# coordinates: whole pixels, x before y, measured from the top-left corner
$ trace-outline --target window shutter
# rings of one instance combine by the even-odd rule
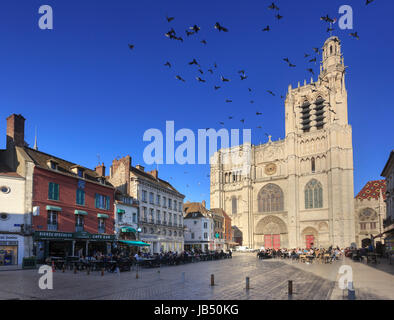
[[[95,208],[99,208],[99,195],[97,194],[95,194]]]
[[[110,197],[108,196],[106,196],[106,209],[109,210],[110,210]]]
[[[54,184],[55,188],[55,200],[59,200],[59,184]]]
[[[53,192],[52,194],[53,183],[49,182],[48,189],[48,199],[53,199]]]

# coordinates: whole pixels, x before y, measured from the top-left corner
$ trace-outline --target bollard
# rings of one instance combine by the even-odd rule
[[[78,273],[77,272],[77,267],[75,265],[74,270],[74,274]]]
[[[104,276],[104,268],[102,268],[101,271],[101,276]]]
[[[211,274],[211,286],[212,286],[216,285],[214,283],[214,274]]]
[[[53,260],[52,263],[52,272],[55,272],[55,265]]]
[[[182,272],[182,281],[184,284],[185,280],[185,272]]]
[[[250,281],[249,277],[246,277],[246,290],[249,290],[250,288]]]
[[[290,280],[288,282],[288,295],[292,295],[293,293],[293,282],[294,281]]]
[[[63,264],[62,268],[62,272],[65,273],[65,265]]]
[[[90,275],[90,267],[87,267],[87,275]]]
[[[355,290],[353,286],[353,282],[348,282],[348,300],[354,300],[356,299]]]

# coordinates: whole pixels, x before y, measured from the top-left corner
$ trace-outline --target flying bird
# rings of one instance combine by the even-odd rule
[[[291,63],[289,63],[289,67],[295,67],[297,66]]]
[[[290,63],[289,59],[288,58],[284,58],[283,60],[288,63]]]
[[[366,0],[366,5],[367,5],[374,1],[375,0]]]
[[[306,70],[308,71],[314,75],[314,73],[313,69],[309,68]]]
[[[224,122],[218,122],[222,125],[224,125]]]
[[[279,7],[276,6],[275,3],[273,3],[269,6],[267,7],[270,9],[275,10],[279,10]]]
[[[314,48],[312,49],[316,52],[314,53],[320,54],[319,49],[318,48]]]
[[[278,13],[275,17],[279,20],[283,18],[284,17],[279,14]]]
[[[200,69],[197,70],[202,74],[203,74],[203,71]]]
[[[194,31],[196,34],[200,29],[201,28],[196,25],[193,26],[188,28]]]
[[[177,75],[176,78],[177,79],[182,81],[185,82],[185,81],[181,76]]]
[[[264,32],[266,32],[270,31],[270,29],[269,25],[266,25],[268,26],[261,30]]]
[[[334,19],[331,19],[328,15],[327,13],[327,15],[320,18],[320,20],[322,20],[329,23],[333,23],[334,21]]]
[[[222,87],[218,86],[214,86],[214,89],[217,90]]]
[[[205,80],[200,78],[201,77],[196,77],[196,79],[200,82],[207,82]]]
[[[273,96],[275,96],[275,95],[272,91],[268,90],[266,91]]]
[[[130,50],[134,49],[134,45],[132,44],[128,44]]]
[[[310,56],[310,54],[304,54],[304,58],[306,58]]]
[[[201,43],[206,45],[207,44],[206,40],[202,40]]]
[[[246,121],[243,119],[241,119],[240,122],[244,123]]]
[[[254,100],[251,100],[250,103],[253,104],[254,102]]]
[[[308,61],[311,62],[316,62],[317,61],[316,57],[310,60]]]
[[[197,61],[195,60],[197,59],[193,59],[190,63],[189,61],[189,65],[191,65],[196,64],[194,65],[199,65]]]
[[[357,32],[353,32],[355,33],[350,33],[350,37],[351,36],[357,39],[358,41],[360,39]]]
[[[187,36],[193,35],[194,33],[194,32],[186,30],[185,31]]]
[[[244,75],[240,75],[241,80],[243,80],[247,79],[247,76]]]
[[[224,78],[222,75],[221,78],[222,82],[228,82],[231,80]]]
[[[167,61],[164,65],[165,66],[169,66],[167,67],[171,68],[171,66],[170,62]]]
[[[226,99],[226,103],[229,103],[233,101],[229,99]]]
[[[247,91],[252,92],[252,89],[250,88],[247,89],[249,90]]]
[[[229,116],[228,119],[230,119],[230,120],[234,118],[231,116]]]
[[[208,73],[209,71],[212,75],[213,74],[213,70],[212,69],[208,69]]]
[[[262,129],[262,127],[260,126],[256,127],[259,129]]]
[[[228,32],[228,29],[220,25],[219,22],[216,22],[214,26],[215,29],[218,29],[219,33],[220,31],[227,32]]]
[[[172,38],[170,39],[175,38],[175,34],[176,34],[175,30],[172,28],[166,33],[165,32],[165,36],[170,38]]]
[[[262,113],[260,112],[256,112],[256,115],[262,115]]]
[[[168,22],[172,22],[170,21],[174,20],[174,17],[169,17],[167,16],[166,18]]]

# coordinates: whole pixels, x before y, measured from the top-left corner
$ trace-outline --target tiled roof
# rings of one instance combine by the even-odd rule
[[[177,193],[180,197],[184,198],[184,195],[183,195],[178,191],[168,182],[159,178],[156,178],[151,174],[147,172],[141,170],[137,168],[132,166],[130,171],[139,177],[147,179],[154,183],[158,184],[162,187],[170,190],[173,192]]]
[[[184,212],[186,215],[190,213],[195,213],[199,212],[204,215],[210,214],[209,213],[209,211],[201,204],[203,203],[195,202],[187,202],[189,203],[184,203],[183,208],[184,206]]]
[[[57,162],[57,167],[58,167],[57,171],[63,174],[77,178],[79,176],[71,170],[73,167],[78,166],[84,170],[84,178],[89,181],[97,183],[101,183],[99,181],[100,175],[95,171],[87,168],[65,160],[52,155],[50,155],[40,151],[26,147],[24,147],[25,152],[27,153],[30,158],[34,161],[35,165],[41,168],[45,169],[50,170],[47,164],[48,160],[53,160]],[[104,181],[106,186],[113,187],[108,181]]]
[[[362,189],[357,195],[355,198],[358,199],[369,199],[373,198],[375,199],[379,199],[381,189],[383,197],[384,201],[386,198],[386,180],[375,180],[373,181],[369,181]]]

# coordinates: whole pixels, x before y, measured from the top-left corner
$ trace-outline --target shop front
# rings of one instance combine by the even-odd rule
[[[112,244],[115,242],[115,235],[97,234],[91,234],[87,232],[75,232],[75,233],[47,231],[36,231],[33,236],[34,242],[34,254],[36,255],[39,262],[43,261],[48,257],[86,256],[91,256],[99,252],[103,254],[111,253]]]
[[[20,235],[16,234],[0,234],[0,267],[5,266],[21,265],[24,255],[24,237]]]

